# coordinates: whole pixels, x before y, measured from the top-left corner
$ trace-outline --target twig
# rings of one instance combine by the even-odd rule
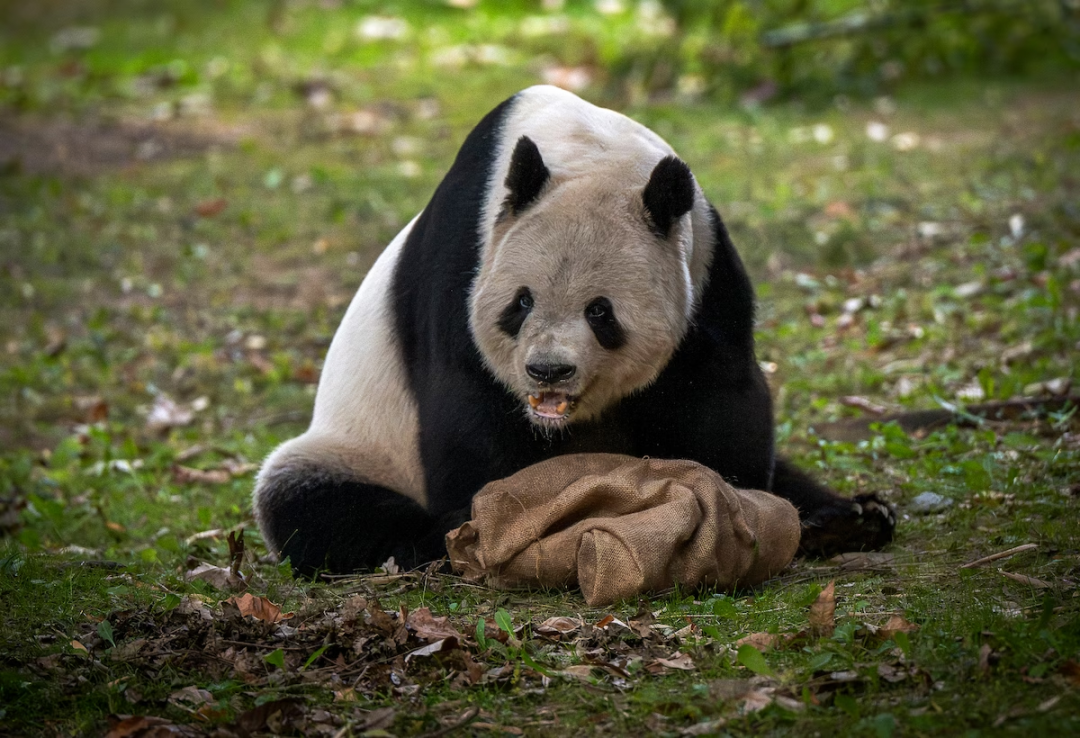
[[[974,568],[996,560],[1011,556],[1015,554],[1037,548],[1037,544],[1029,543],[987,556],[962,565],[958,568],[963,569]]]
[[[423,734],[422,738],[437,738],[448,734],[463,727],[476,718],[479,713],[479,707],[473,707],[466,712],[455,722],[431,732]]]
[[[1036,578],[999,569],[998,573],[1005,577],[1017,582],[1034,588],[1041,589],[1051,588],[1053,585],[1045,581]]]

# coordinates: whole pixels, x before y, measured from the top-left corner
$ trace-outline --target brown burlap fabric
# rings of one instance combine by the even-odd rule
[[[472,519],[446,536],[452,567],[467,578],[501,588],[579,586],[589,605],[601,605],[679,584],[689,588],[705,585],[727,589],[756,584],[775,574],[790,562],[799,544],[800,526],[797,511],[789,502],[766,492],[734,489],[715,472],[693,461],[643,459],[611,454],[578,454],[557,457],[527,468],[510,477],[489,483],[472,500]]]

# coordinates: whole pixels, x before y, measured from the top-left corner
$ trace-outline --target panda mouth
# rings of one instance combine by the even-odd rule
[[[565,392],[556,390],[548,390],[528,394],[528,401],[532,414],[540,418],[552,420],[561,420],[567,418],[573,411],[576,405],[576,398]]]

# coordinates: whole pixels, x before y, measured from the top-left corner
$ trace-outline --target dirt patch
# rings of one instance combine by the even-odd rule
[[[35,175],[90,176],[112,169],[123,168],[131,165],[200,154],[212,148],[232,146],[239,139],[240,131],[175,122],[159,123],[97,119],[77,121],[34,117],[0,116],[0,166],[6,170]]]

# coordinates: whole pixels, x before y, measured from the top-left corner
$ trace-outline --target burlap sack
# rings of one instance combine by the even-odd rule
[[[564,455],[529,467],[513,476],[487,484],[472,500],[472,519],[446,536],[452,567],[467,578],[501,588],[579,586],[588,604],[598,606],[678,584],[691,589],[702,585],[728,589],[760,583],[788,565],[797,550],[801,530],[796,509],[785,500],[764,492],[734,489],[713,471],[693,461],[643,459],[611,454]]]

